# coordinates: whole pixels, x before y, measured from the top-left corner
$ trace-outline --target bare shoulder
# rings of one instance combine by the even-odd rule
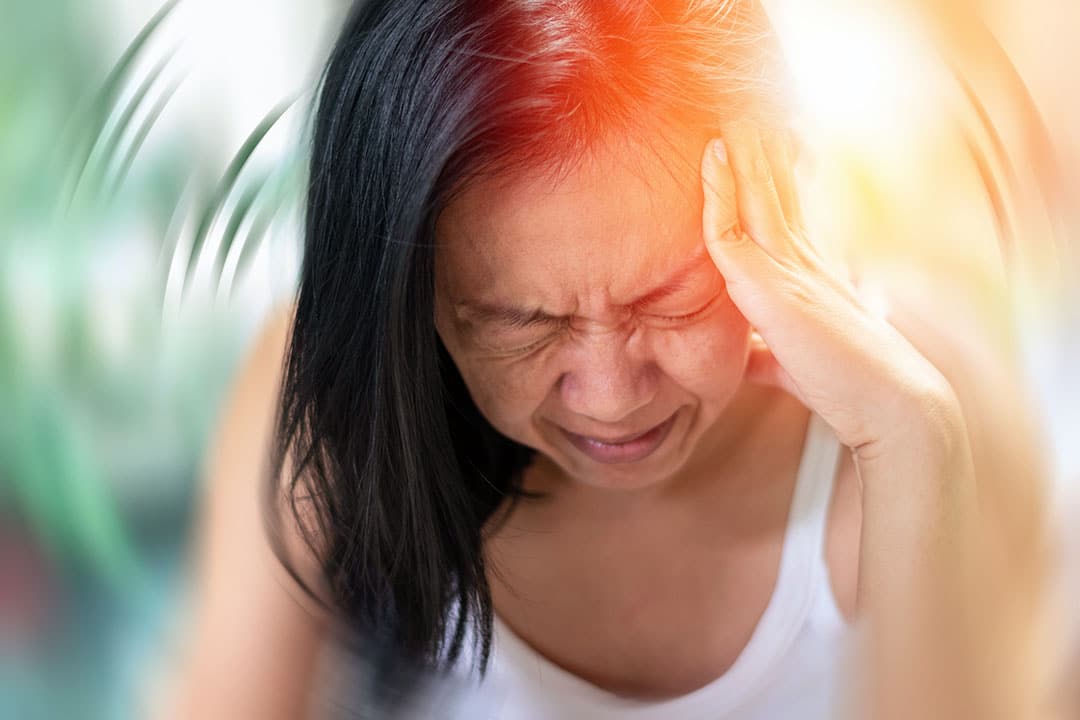
[[[237,375],[234,396],[248,391],[257,393],[263,401],[259,408],[264,410],[279,388],[295,307],[290,303],[276,307],[268,316],[256,334],[250,350]]]
[[[192,582],[191,627],[171,706],[182,709],[179,716],[215,718],[248,717],[284,718],[305,716],[316,661],[321,651],[326,622],[318,608],[291,579],[269,541],[263,514],[263,494],[283,365],[291,323],[291,307],[275,311],[257,333],[222,408],[206,462],[195,531]]]

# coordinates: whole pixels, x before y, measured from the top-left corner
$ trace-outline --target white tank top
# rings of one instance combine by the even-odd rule
[[[854,629],[844,621],[835,602],[824,552],[826,523],[841,446],[823,419],[811,413],[792,497],[777,580],[764,612],[748,642],[726,673],[694,692],[668,700],[649,702],[621,697],[593,685],[545,659],[496,617],[494,622],[492,653],[487,675],[480,681],[472,669],[471,638],[466,638],[465,649],[451,676],[429,684],[410,698],[406,708],[391,715],[396,719],[484,720],[784,720],[832,720],[841,715],[853,649]],[[355,659],[332,644],[322,662],[320,687],[313,699],[313,718],[392,717],[370,713]]]
[[[728,671],[698,690],[676,698],[653,702],[624,698],[601,689],[572,674],[543,657],[496,617],[494,626],[492,656],[487,674],[481,682],[464,672],[472,657],[465,656],[459,665],[464,692],[459,696],[439,693],[438,716],[490,720],[603,720],[614,718],[637,720],[788,720],[828,720],[839,716],[845,664],[850,656],[854,630],[843,620],[834,598],[824,553],[826,522],[841,445],[823,420],[811,413],[793,494],[776,585],[766,608],[748,642]]]

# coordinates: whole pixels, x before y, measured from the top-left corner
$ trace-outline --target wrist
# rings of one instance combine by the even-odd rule
[[[966,424],[957,395],[945,378],[935,371],[928,379],[908,385],[894,395],[890,402],[883,405],[884,412],[878,423],[879,430],[874,435],[874,440],[852,449],[856,459],[866,468],[916,457],[928,464],[935,463],[946,466],[963,462],[970,453],[970,447]]]
[[[974,471],[968,432],[961,408],[951,387],[943,383],[936,387],[913,393],[906,399],[906,413],[895,415],[888,433],[880,435],[878,441],[853,449],[853,457],[863,492],[863,512],[874,517],[885,512],[894,519],[920,517],[909,526],[912,530],[960,503],[965,506],[974,500]]]

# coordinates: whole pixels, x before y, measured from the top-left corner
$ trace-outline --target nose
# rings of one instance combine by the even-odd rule
[[[636,340],[624,327],[591,333],[576,342],[568,370],[561,375],[558,387],[563,405],[569,410],[594,422],[614,425],[633,417],[634,413],[652,402],[657,394],[659,369]]]

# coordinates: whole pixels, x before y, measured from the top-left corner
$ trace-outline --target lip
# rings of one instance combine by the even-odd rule
[[[663,422],[645,431],[613,440],[603,440],[570,432],[563,428],[559,428],[570,442],[580,451],[594,461],[605,464],[628,463],[637,462],[651,455],[663,442],[674,423],[677,412]]]

